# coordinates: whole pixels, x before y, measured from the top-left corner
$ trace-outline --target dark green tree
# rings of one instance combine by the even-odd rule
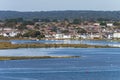
[[[80,24],[81,22],[81,20],[79,19],[74,19],[73,22],[73,24]]]

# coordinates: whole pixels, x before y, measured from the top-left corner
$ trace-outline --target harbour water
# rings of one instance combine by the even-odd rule
[[[26,55],[30,56],[34,56],[39,55],[39,56],[46,55],[59,55],[63,56],[65,55],[76,56],[80,56],[80,58],[68,58],[50,59],[42,59],[24,60],[16,60],[4,61],[0,61],[0,80],[120,80],[120,49],[118,48],[23,48],[21,49],[16,49],[0,50],[0,56],[14,56],[12,55],[21,56],[26,56]]]

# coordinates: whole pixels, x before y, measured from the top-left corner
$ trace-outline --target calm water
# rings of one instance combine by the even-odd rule
[[[32,40],[11,40],[10,42],[13,44],[24,44],[37,43],[50,44],[84,44],[97,45],[106,45],[104,46],[108,45],[111,46],[120,47],[120,42],[112,41],[100,40],[94,41],[96,40],[38,40],[40,41]]]
[[[36,55],[70,55],[81,56],[80,58],[62,59],[51,59],[27,60],[22,60],[4,61],[0,61],[0,80],[120,80],[120,49],[118,48],[101,48],[97,49],[91,48],[46,48],[48,49],[42,48],[31,48],[26,49],[22,49],[0,50],[0,56],[7,56],[5,55],[11,56],[16,54],[16,56],[20,56],[27,55],[31,56]],[[25,53],[27,54],[22,54]]]

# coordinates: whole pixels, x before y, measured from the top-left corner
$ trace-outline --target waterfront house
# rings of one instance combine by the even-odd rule
[[[63,39],[63,34],[55,34],[53,35],[55,39]]]
[[[19,33],[20,33],[17,29],[7,28],[1,28],[0,31],[0,35],[4,36],[5,37],[14,37]]]
[[[113,38],[116,39],[120,39],[120,32],[117,32],[113,33]]]
[[[12,32],[8,31],[4,31],[0,33],[0,35],[4,36],[5,37],[15,37],[18,33],[19,32],[10,31]]]
[[[87,39],[88,37],[88,35],[86,34],[83,34],[79,35],[79,38],[83,39]]]
[[[63,35],[63,39],[70,39],[71,37],[71,35]]]
[[[100,39],[101,37],[101,35],[99,34],[90,34],[89,37],[91,39]]]

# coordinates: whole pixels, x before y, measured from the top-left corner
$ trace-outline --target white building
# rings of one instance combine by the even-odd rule
[[[113,23],[107,23],[106,26],[108,27],[112,27],[113,25]]]
[[[120,33],[116,33],[118,32],[114,33],[113,34],[113,38],[120,38]]]
[[[55,37],[53,38],[60,39],[70,39],[71,37],[71,35],[58,34],[52,35]]]
[[[53,35],[54,37],[54,38],[58,39],[62,39],[63,38],[63,34],[57,34]]]
[[[80,35],[79,37],[83,39],[87,39],[87,35]]]
[[[63,38],[66,39],[70,39],[71,37],[71,35],[63,35]]]
[[[1,34],[5,37],[13,37],[17,36],[18,32],[10,32],[8,33],[3,33]]]
[[[100,26],[100,23],[95,23],[92,25],[96,26]]]
[[[98,34],[91,34],[89,37],[91,39],[100,38],[102,37]]]

